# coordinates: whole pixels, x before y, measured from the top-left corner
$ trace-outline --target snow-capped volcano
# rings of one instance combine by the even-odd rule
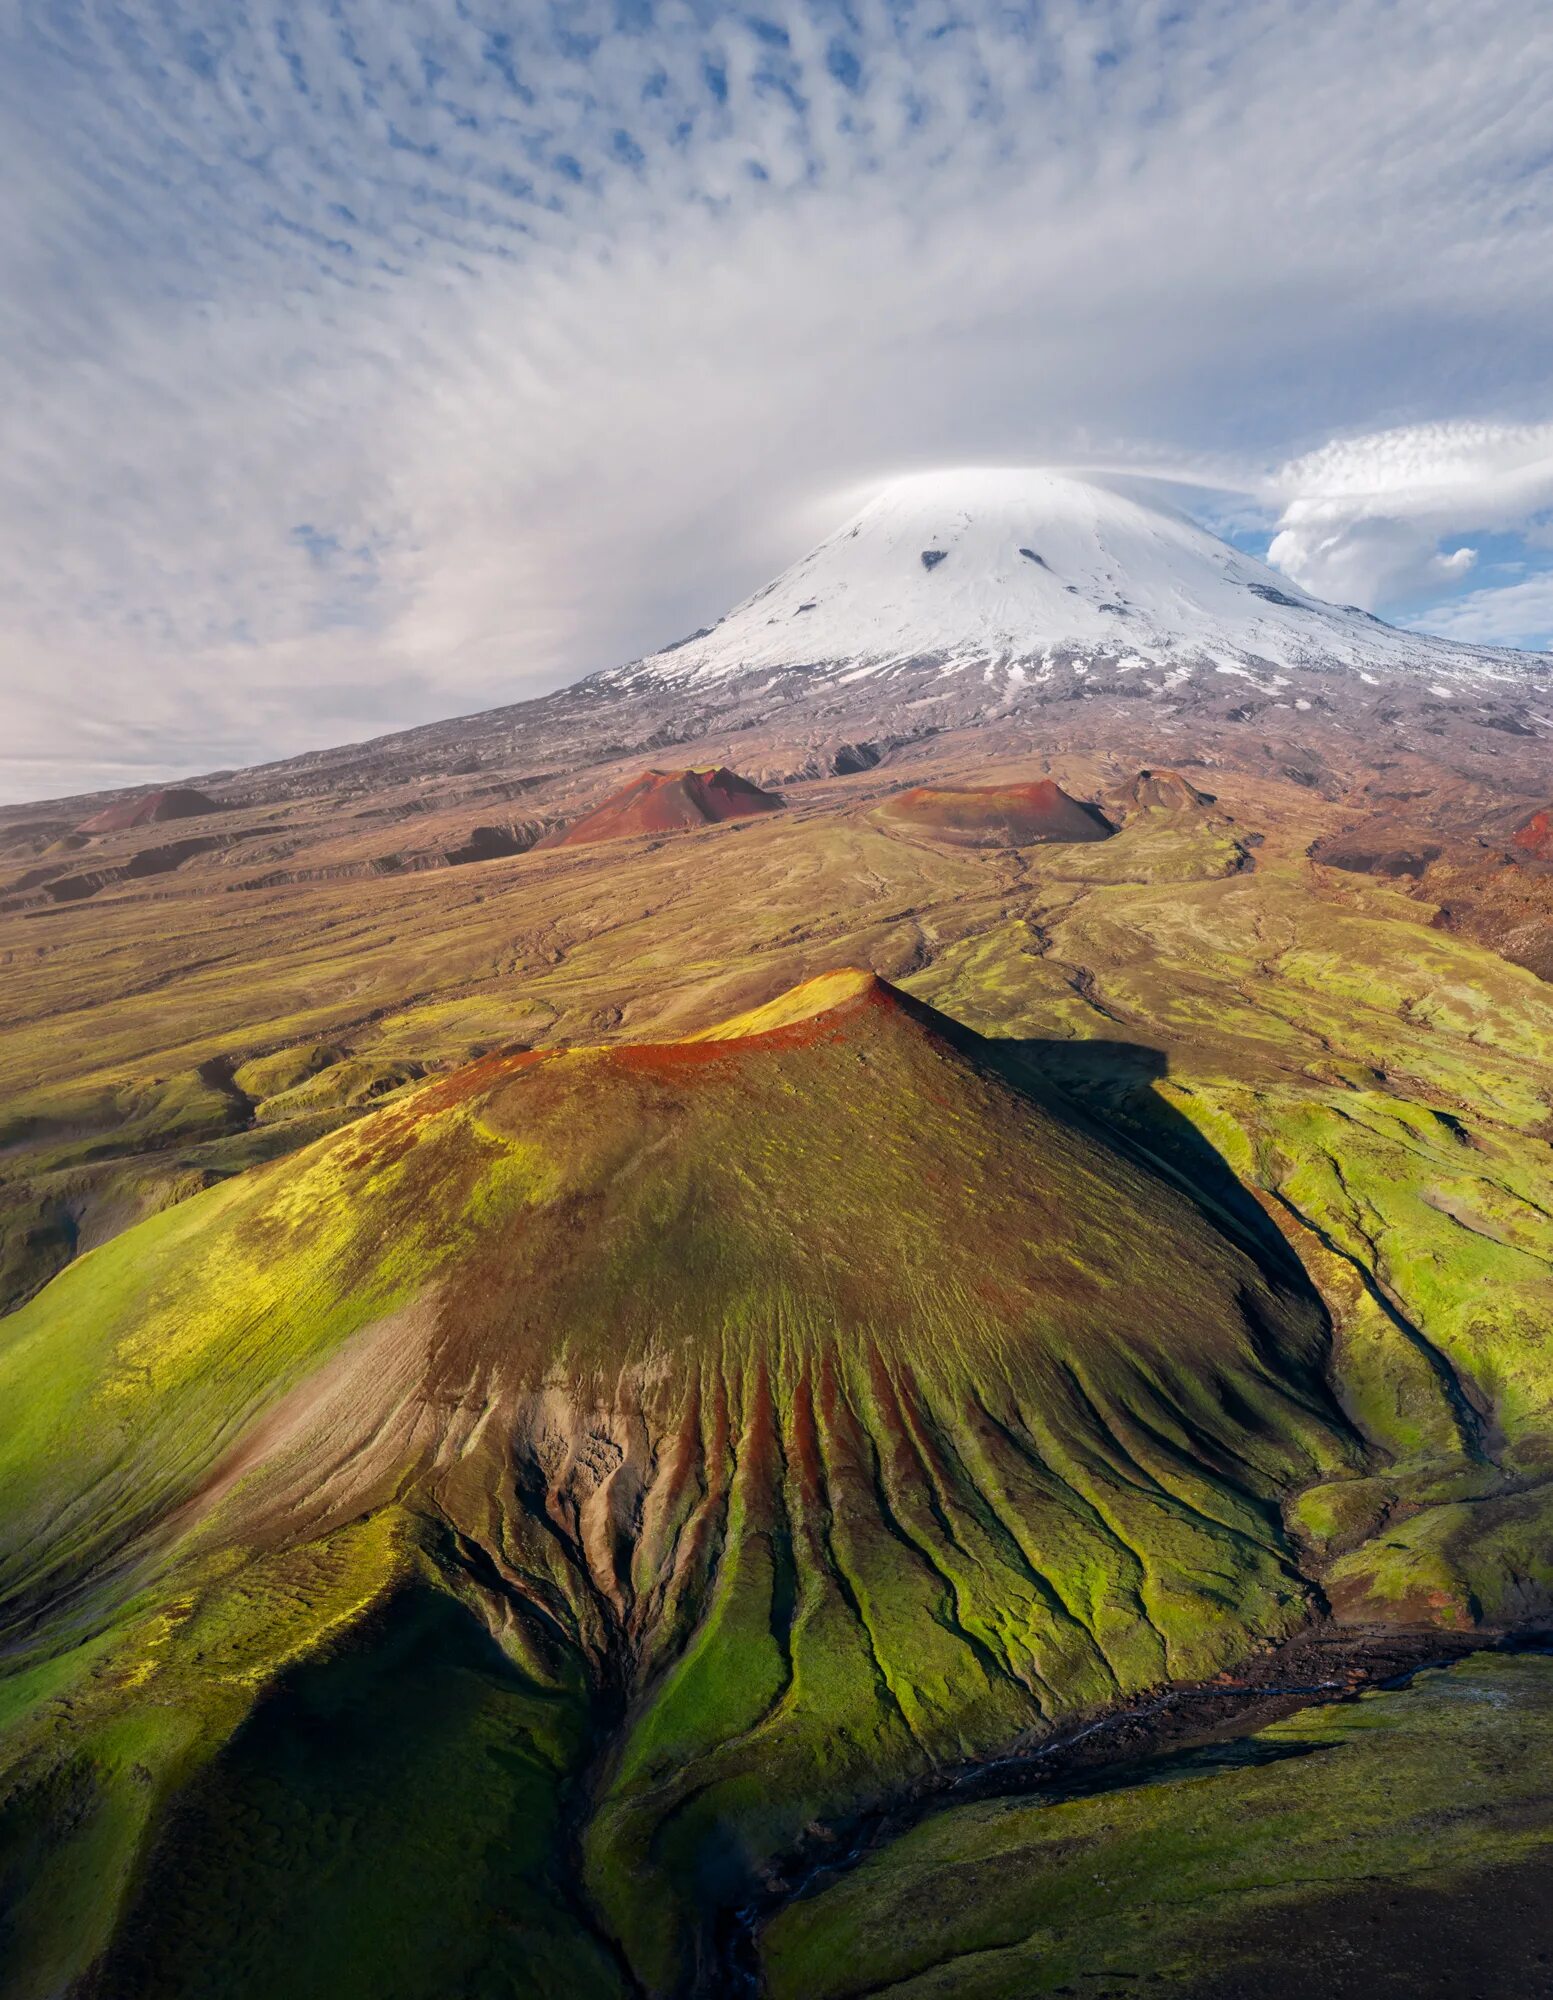
[[[1351,670],[1364,678],[1397,676],[1446,690],[1501,682],[1520,686],[1549,672],[1547,657],[1459,645],[1397,630],[1361,611],[1327,604],[1176,512],[1112,483],[1045,470],[965,469],[899,478],[812,552],[704,633],[622,670],[618,678],[710,691],[733,676],[825,668],[862,676],[933,664],[1018,688],[1097,667],[1139,675],[1163,689],[1205,671],[1248,676],[1271,691],[1290,670]]]

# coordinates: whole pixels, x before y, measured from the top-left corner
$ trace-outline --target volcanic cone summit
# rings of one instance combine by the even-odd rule
[[[676,1986],[698,1922],[677,1883],[722,1904],[811,1820],[1116,1693],[1223,1666],[1306,1616],[1307,1592],[1283,1537],[1275,1496],[1348,1464],[1354,1440],[1323,1386],[1327,1325],[1308,1287],[1222,1228],[1196,1194],[1020,1080],[1018,1058],[860,969],[827,973],[701,1035],[675,1041],[489,1055],[306,1149],[195,1196],[79,1260],[9,1321],[0,1395],[32,1416],[0,1456],[0,1573],[13,1637],[33,1646],[84,1619],[134,1652],[149,1606],[177,1600],[194,1635],[249,1614],[241,1551],[315,1567],[376,1521],[397,1553],[352,1585],[359,1611],[401,1602],[408,1561],[443,1623],[500,1642],[512,1724],[611,1747],[586,1830],[588,1896],[650,1989]],[[293,1641],[283,1618],[245,1638],[255,1690]],[[186,1919],[175,1869],[136,1920],[153,1940]],[[359,1642],[393,1646],[397,1611]],[[238,1865],[224,1898],[259,1894]]]
[[[893,481],[826,540],[705,633],[600,680],[709,690],[730,679],[785,670],[839,669],[875,675],[931,663],[950,671],[972,669],[1021,686],[1085,661],[1182,675],[1340,668],[1443,682],[1523,681],[1547,664],[1527,655],[1448,643],[1391,628],[1362,610],[1329,604],[1163,503],[1144,484],[1044,469],[967,468],[919,474]]]

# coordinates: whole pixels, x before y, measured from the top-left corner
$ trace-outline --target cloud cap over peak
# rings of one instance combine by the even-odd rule
[[[1534,438],[1515,421],[1548,410],[1553,246],[1541,81],[1553,63],[1553,24],[1538,0],[1500,0],[1489,23],[1443,1],[1311,0],[1295,37],[1277,0],[1093,0],[1014,10],[987,0],[584,1],[510,9],[344,0],[329,8],[126,0],[113,8],[19,7],[1,32],[0,109],[10,169],[0,193],[0,378],[10,442],[0,475],[0,796],[30,795],[244,762],[517,697],[636,654],[719,613],[831,524],[833,495],[907,465],[985,461],[1184,466],[1269,508],[1284,564],[1305,583],[1411,614],[1536,576]],[[1473,513],[1516,547],[1474,542]]]

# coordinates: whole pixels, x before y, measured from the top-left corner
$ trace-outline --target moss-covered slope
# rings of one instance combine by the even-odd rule
[[[1030,2000],[1044,1994],[1166,1992],[1175,2000],[1308,2000],[1319,1993],[1343,2000],[1456,2000],[1461,1994],[1537,1994],[1547,1990],[1553,1833],[1546,1807],[1553,1776],[1553,1663],[1545,1658],[1482,1655],[1401,1688],[1299,1713],[1245,1738],[1144,1761],[1074,1788],[953,1808],[929,1818],[775,1919],[763,1936],[766,1989],[774,2000],[950,2000]]]
[[[233,1940],[221,1992],[264,1993],[267,1926],[292,1922],[319,1816],[369,1814],[361,1787],[406,1785],[413,1716],[385,1729],[384,1764],[343,1770],[282,1751],[255,1761],[254,1733],[306,1725],[316,1659],[381,1688],[376,1646],[438,1647],[426,1589],[467,1629],[428,1708],[455,1764],[518,1758],[550,1859],[514,1876],[508,1919],[538,1952],[666,1992],[692,1973],[708,1921],[804,1829],[1133,1688],[1216,1670],[1306,1616],[1311,1599],[1283,1537],[1280,1498],[1358,1467],[1360,1444],[1324,1388],[1329,1327],[1305,1282],[1195,1195],[1023,1084],[999,1051],[866,974],[842,974],[693,1041],[484,1058],[301,1152],[207,1190],[78,1261],[0,1327],[0,1398],[19,1417],[0,1444],[3,1604],[9,1993],[45,1993],[107,1952],[109,1990],[202,1991],[210,1924]],[[417,1842],[382,1842],[381,1871],[339,1872],[337,1922],[378,1934],[362,1913],[417,1877]],[[462,1784],[418,1789],[429,1848],[509,1839]],[[360,1991],[429,1991],[463,1976],[468,1908],[452,1899],[443,1965],[400,1987],[362,1971]],[[272,1863],[211,1876],[211,1844],[250,1836],[254,1814],[275,1824]],[[303,1773],[319,1797],[253,1802],[261,1770]]]

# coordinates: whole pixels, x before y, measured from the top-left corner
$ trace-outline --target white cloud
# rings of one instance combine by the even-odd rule
[[[1427,613],[1409,622],[1421,629],[1467,643],[1494,644],[1553,652],[1553,570],[1501,586],[1472,592],[1448,604],[1431,607]]]
[[[694,0],[491,9],[345,0],[332,9],[135,0],[120,9],[26,12],[0,65],[0,247],[9,277],[0,302],[0,795],[239,762],[521,696],[640,651],[717,613],[826,526],[839,489],[932,461],[1093,460],[1228,468],[1221,483],[1386,408],[1409,426],[1293,461],[1275,488],[1288,560],[1361,602],[1511,516],[1508,429],[1419,426],[1466,370],[1485,409],[1546,404],[1553,224],[1539,178],[1553,22],[1538,0],[1498,0],[1491,29],[1448,0],[1311,0],[1294,38],[1278,0],[1055,0],[1038,11],[951,0],[766,0],[784,46],[747,9]],[[1416,495],[1473,466],[1431,513]]]
[[[1523,531],[1553,504],[1553,423],[1520,426],[1482,422],[1438,422],[1336,441],[1285,465],[1269,484],[1283,507],[1268,556],[1300,584],[1324,596],[1373,608],[1437,589],[1472,570],[1478,552],[1466,544],[1445,550],[1441,543],[1485,531]]]

